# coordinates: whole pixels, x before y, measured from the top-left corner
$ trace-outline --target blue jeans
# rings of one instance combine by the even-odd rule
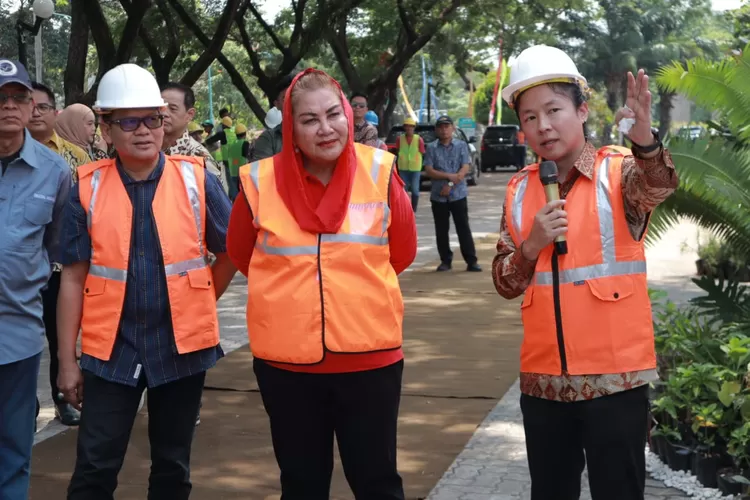
[[[36,414],[36,402],[37,382],[40,366],[41,353],[9,364],[0,365],[0,500],[27,500],[30,477],[30,463],[33,443]]]
[[[411,194],[412,208],[416,213],[420,190],[421,171],[399,171],[399,174],[405,184],[406,191]]]

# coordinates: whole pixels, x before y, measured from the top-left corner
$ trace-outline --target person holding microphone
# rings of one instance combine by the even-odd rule
[[[674,191],[679,181],[670,156],[651,126],[651,96],[645,71],[627,75],[627,101],[614,118],[631,143],[631,150],[613,145],[597,149],[586,140],[587,82],[568,55],[556,48],[540,45],[523,50],[511,68],[510,83],[503,91],[503,98],[516,112],[530,147],[543,160],[518,172],[508,183],[497,253],[492,266],[493,281],[499,294],[509,300],[525,293],[521,309],[525,334],[521,351],[521,401],[532,487],[532,500],[574,500],[580,497],[581,475],[587,462],[593,500],[643,500],[645,487],[645,448],[649,425],[648,383],[657,379],[651,308],[647,288],[644,240],[651,211]]]

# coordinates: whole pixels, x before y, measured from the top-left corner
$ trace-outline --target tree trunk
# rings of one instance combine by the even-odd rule
[[[387,105],[381,116],[380,123],[380,135],[386,137],[392,125],[392,116],[398,102],[398,97],[396,84],[389,89],[388,96],[389,100]]]
[[[64,75],[64,83],[65,105],[67,106],[79,101],[83,98],[85,91],[85,80],[86,60],[88,48],[88,40],[89,30],[86,17],[85,8],[85,0],[71,0],[71,30],[68,50],[67,63]]]
[[[610,77],[607,82],[606,100],[609,107],[613,114],[615,114],[621,105],[620,92],[621,86],[619,77]],[[611,136],[614,125],[612,124],[606,124],[602,133],[603,137],[601,139],[603,145],[611,144],[612,140]]]
[[[663,90],[660,86],[659,91],[660,102],[659,105],[659,136],[662,140],[669,132],[672,124],[672,117],[671,115],[673,107],[673,99],[676,93]]]

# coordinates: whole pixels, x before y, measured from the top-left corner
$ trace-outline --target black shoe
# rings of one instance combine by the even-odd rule
[[[472,264],[469,264],[467,267],[467,272],[482,272],[482,268],[476,263]]]
[[[55,415],[60,421],[63,425],[70,426],[78,426],[80,422],[80,412],[67,403],[63,402],[64,403],[55,403]]]
[[[452,267],[451,264],[445,263],[441,263],[437,268],[436,270],[437,272],[441,272],[450,271]]]

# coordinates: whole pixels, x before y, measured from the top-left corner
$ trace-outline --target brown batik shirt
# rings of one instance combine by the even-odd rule
[[[622,188],[626,217],[631,235],[637,240],[641,239],[647,226],[649,214],[677,188],[678,180],[670,154],[665,149],[654,157],[646,160],[631,156],[624,157],[622,164]],[[588,400],[642,386],[658,379],[657,371],[653,369],[626,373],[610,374],[571,375],[567,373],[557,375],[521,373],[520,378],[521,392],[527,395],[550,400],[569,402]],[[528,261],[515,246],[507,227],[507,215],[504,207],[496,254],[492,266],[493,281],[499,294],[509,300],[522,295],[531,282],[537,261]],[[592,180],[597,149],[588,142],[567,178],[560,186],[560,197],[564,200],[576,181],[582,175]]]

